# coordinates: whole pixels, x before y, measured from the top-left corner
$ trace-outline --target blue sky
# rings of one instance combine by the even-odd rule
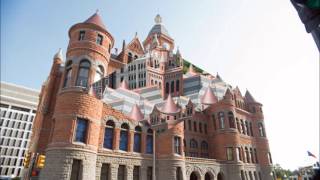
[[[157,13],[161,14],[164,24],[180,49],[183,57],[207,71],[213,74],[219,73],[224,80],[234,86],[238,85],[244,94],[245,89],[249,89],[255,98],[263,103],[267,130],[274,162],[279,163],[286,168],[292,169],[314,162],[306,154],[307,149],[319,156],[319,54],[310,34],[306,33],[295,10],[289,1],[271,0],[267,1],[237,0],[203,0],[199,1],[189,0],[164,0],[160,1],[148,0],[120,0],[114,1],[106,0],[100,1],[88,0],[56,0],[52,1],[36,0],[1,0],[1,80],[39,89],[49,72],[53,56],[60,47],[65,52],[68,41],[67,31],[73,24],[84,21],[98,9],[108,30],[114,37],[116,41],[115,47],[121,47],[122,40],[130,41],[137,31],[140,39],[144,39],[154,23],[154,18]]]

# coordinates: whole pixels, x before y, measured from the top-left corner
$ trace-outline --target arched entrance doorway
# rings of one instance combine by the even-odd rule
[[[200,176],[199,178],[198,173],[194,172],[192,172],[190,176],[190,180],[200,180]]]
[[[224,180],[224,177],[222,173],[220,171],[217,177],[218,180]]]
[[[214,180],[214,176],[210,173],[208,171],[205,175],[205,180]]]

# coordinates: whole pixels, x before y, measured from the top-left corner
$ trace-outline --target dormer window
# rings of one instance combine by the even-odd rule
[[[78,40],[80,40],[78,41],[84,40],[85,35],[85,31],[80,31]]]
[[[97,44],[102,45],[103,40],[103,36],[99,34],[98,34],[96,42]]]

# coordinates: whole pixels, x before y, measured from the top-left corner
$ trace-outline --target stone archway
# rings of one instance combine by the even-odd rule
[[[224,180],[225,179],[223,173],[221,172],[219,172],[217,178],[217,180]]]
[[[208,172],[206,173],[204,178],[206,179],[204,180],[214,180],[214,175],[212,173]]]
[[[190,175],[190,180],[200,180],[201,179],[199,173],[195,171],[193,171]]]

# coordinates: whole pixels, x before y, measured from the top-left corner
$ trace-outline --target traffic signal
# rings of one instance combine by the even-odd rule
[[[31,158],[31,152],[27,152],[26,154],[25,152],[24,161],[23,159],[23,164],[24,168],[28,168],[30,164]]]
[[[46,156],[44,155],[39,155],[37,160],[36,167],[39,168],[43,168],[45,164],[45,160]]]

